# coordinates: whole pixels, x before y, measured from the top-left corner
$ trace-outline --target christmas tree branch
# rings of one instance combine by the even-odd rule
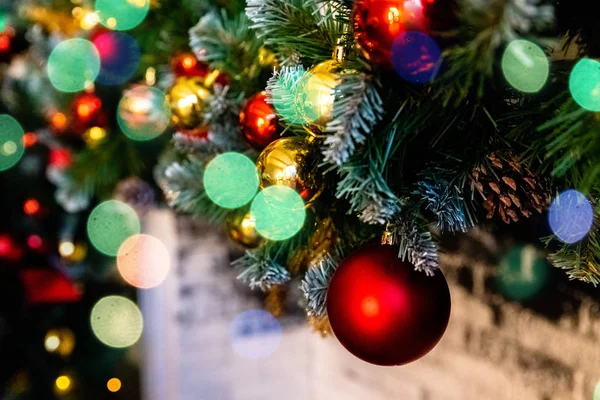
[[[407,261],[414,265],[415,270],[422,271],[431,276],[439,267],[437,248],[432,239],[431,233],[426,229],[420,228],[418,224],[419,216],[415,209],[411,210],[404,210],[396,214],[391,222],[387,226],[382,243],[390,245],[399,245],[399,256],[403,261]]]
[[[319,317],[326,315],[326,299],[329,283],[339,263],[340,262],[329,254],[327,254],[316,262],[313,266],[308,269],[300,286],[306,302],[305,307],[308,315]]]
[[[268,291],[271,287],[287,283],[291,278],[289,272],[266,251],[263,249],[252,251],[247,251],[245,255],[232,263],[233,268],[241,270],[237,278],[248,284],[251,289],[258,288],[263,291]]]
[[[343,25],[332,18],[322,20],[321,16],[322,10],[317,9],[315,5],[302,0],[248,0],[246,11],[247,16],[252,22],[252,28],[256,29],[260,37],[264,39],[266,45],[273,47],[281,60],[283,60],[295,52],[308,64],[314,64],[330,59],[338,39],[344,32]]]
[[[378,84],[373,78],[361,73],[354,73],[341,76],[341,82],[335,89],[335,100],[332,120],[327,126],[325,132],[329,134],[325,140],[325,145],[323,150],[324,162],[340,165],[346,162],[354,152],[356,145],[363,143],[367,135],[371,133],[376,124],[382,119],[384,112],[383,103],[377,89]]]
[[[256,32],[251,29],[246,15],[240,14],[230,18],[223,10],[221,13],[213,12],[204,15],[196,25],[189,31],[190,45],[199,60],[207,63],[212,68],[224,71],[246,90],[250,93],[259,91],[257,79],[263,69],[259,61],[259,53],[263,42],[257,38]]]

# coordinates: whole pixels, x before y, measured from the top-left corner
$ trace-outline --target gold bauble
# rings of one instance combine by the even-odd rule
[[[227,219],[227,234],[234,242],[248,249],[258,248],[263,243],[264,239],[260,236],[256,230],[256,223],[255,219],[250,212],[244,213],[238,213],[234,214]]]
[[[334,60],[330,60],[321,63],[308,70],[299,83],[297,92],[296,105],[307,124],[313,124],[322,129],[333,119],[333,112],[335,96],[335,89],[340,81],[339,75],[333,72],[339,67],[339,63]]]
[[[44,342],[44,346],[48,352],[53,353],[59,354],[63,357],[67,357],[71,355],[75,346],[75,337],[73,333],[70,329],[66,328],[60,328],[58,329],[52,329],[48,331],[45,337]]]
[[[290,187],[295,190],[302,198],[306,204],[309,204],[320,195],[320,190],[315,188],[318,186],[311,182],[307,182],[307,178],[301,169],[308,153],[305,142],[295,138],[282,138],[271,142],[261,153],[257,161],[257,170],[259,174],[261,189],[274,185],[282,185]]]
[[[278,64],[277,58],[275,54],[270,50],[264,47],[259,48],[258,59],[258,63],[263,67],[276,67]]]
[[[208,84],[204,78],[196,77],[181,77],[176,80],[174,86],[170,89],[169,97],[172,113],[172,119],[175,124],[181,127],[189,129],[200,127],[205,124],[204,117],[204,113],[206,105],[211,95]]]

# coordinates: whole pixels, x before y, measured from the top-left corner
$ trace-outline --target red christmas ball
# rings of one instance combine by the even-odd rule
[[[198,61],[196,57],[192,54],[188,53],[184,53],[175,57],[172,61],[172,69],[176,77],[197,77],[204,78],[209,73],[209,69],[207,65]]]
[[[391,55],[392,47],[395,39],[406,31],[426,30],[426,20],[424,7],[433,0],[356,0],[353,9],[352,20],[355,40],[360,46],[366,58],[374,64],[384,68],[392,69]]]
[[[278,118],[273,107],[266,102],[266,92],[264,91],[255,95],[248,100],[240,115],[240,121],[242,132],[247,141],[257,150],[261,150],[277,138],[280,131],[280,127],[278,122]]]
[[[330,282],[327,295],[327,310],[332,329],[336,337],[349,352],[366,362],[378,365],[387,366],[407,364],[422,357],[435,347],[445,332],[450,317],[451,303],[448,285],[440,270],[432,278],[421,272],[415,271],[413,265],[398,259],[397,248],[393,246],[384,246],[376,244],[366,246],[355,252],[341,262]]]

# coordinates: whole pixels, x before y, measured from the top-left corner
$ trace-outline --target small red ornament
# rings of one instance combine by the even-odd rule
[[[375,244],[366,246],[355,252],[341,262],[330,282],[327,295],[327,311],[333,332],[344,347],[355,356],[367,362],[378,365],[387,366],[407,364],[422,357],[435,347],[445,332],[450,317],[451,301],[448,285],[440,270],[432,278],[421,272],[415,271],[413,265],[398,259],[397,247]]]
[[[75,98],[72,104],[72,113],[74,117],[71,129],[74,132],[80,134],[86,130],[94,126],[102,127],[106,127],[107,123],[107,116],[103,109],[101,100],[95,93],[84,93]]]
[[[426,29],[425,5],[433,0],[358,0],[354,3],[352,18],[355,41],[360,45],[365,56],[374,64],[388,69],[392,68],[391,55],[392,45],[397,37],[407,31],[422,30]]]
[[[65,148],[61,148],[57,147],[50,150],[49,159],[49,166],[62,170],[68,168],[71,164],[73,158],[72,154],[69,150]]]
[[[279,133],[281,132],[277,116],[273,107],[266,102],[266,92],[262,91],[249,99],[240,114],[240,123],[243,134],[247,141],[257,150],[261,150],[277,138]]]
[[[172,61],[172,69],[176,77],[198,77],[203,78],[207,76],[209,72],[209,69],[207,65],[198,61],[194,55],[190,53],[184,53],[175,57]]]

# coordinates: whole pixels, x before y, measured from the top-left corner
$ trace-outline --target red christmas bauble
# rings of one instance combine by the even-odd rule
[[[327,310],[332,329],[336,337],[349,352],[366,362],[378,365],[387,366],[407,364],[422,357],[435,347],[445,332],[450,317],[451,303],[448,285],[440,270],[432,278],[421,272],[415,271],[413,265],[398,259],[397,247],[375,244],[366,246],[355,252],[341,262],[330,282],[327,295]]]
[[[247,141],[257,150],[261,150],[277,138],[280,131],[280,127],[278,122],[278,118],[273,107],[266,102],[266,92],[264,91],[255,95],[248,100],[240,115],[240,121],[242,132]]]
[[[102,100],[95,93],[83,93],[75,98],[72,105],[73,122],[71,128],[73,132],[80,134],[86,130],[94,126],[103,127],[107,127],[107,116],[103,108]]]
[[[384,68],[392,69],[391,54],[393,42],[398,36],[407,31],[422,30],[426,29],[425,5],[433,0],[356,0],[353,9],[352,20],[355,40],[360,46],[366,58],[374,64]]]
[[[172,69],[176,77],[198,77],[203,78],[209,73],[209,69],[207,65],[198,61],[196,57],[192,54],[188,53],[184,53],[175,57],[172,61]]]

